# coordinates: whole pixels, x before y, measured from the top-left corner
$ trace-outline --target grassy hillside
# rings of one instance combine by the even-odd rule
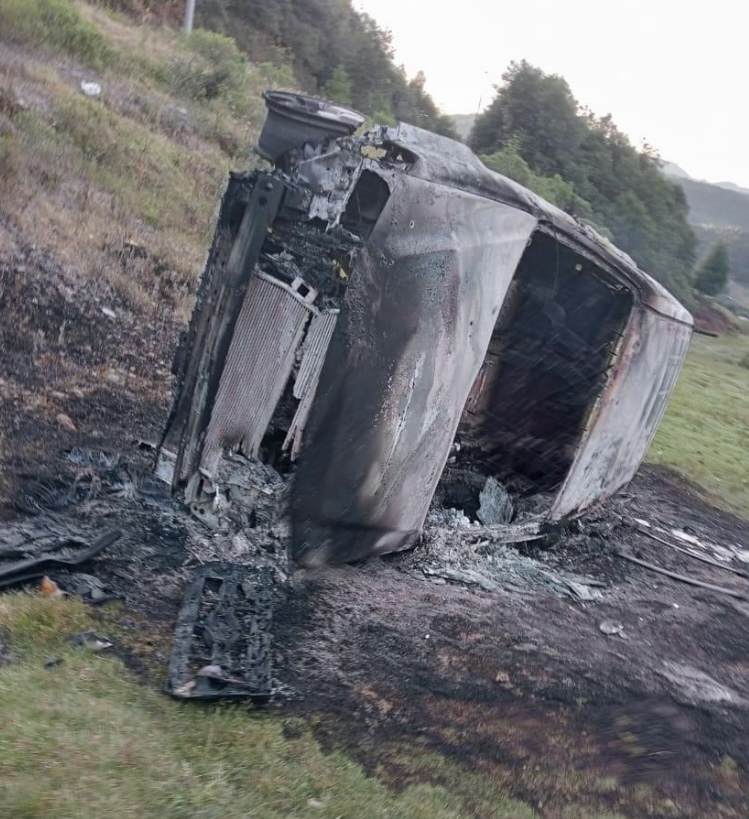
[[[187,39],[170,30],[136,26],[93,6],[75,6],[64,0],[0,0],[0,174],[4,180],[0,211],[39,246],[76,268],[76,276],[102,278],[134,307],[147,311],[165,299],[184,314],[188,306],[184,302],[201,267],[212,228],[212,216],[230,167],[246,167],[251,161],[251,149],[265,114],[260,92],[269,86],[292,87],[291,72],[247,62],[230,39],[198,30]],[[88,98],[81,90],[81,82],[99,83],[102,95]]]
[[[649,460],[674,468],[704,488],[711,499],[719,506],[749,516],[749,400],[749,335],[734,335],[716,339],[702,336],[693,339],[689,355],[664,419],[649,453]]]
[[[700,242],[700,251],[703,256],[715,242],[720,241],[726,243],[731,264],[730,276],[733,282],[749,287],[749,194],[738,187],[731,189],[721,185],[716,185],[688,178],[679,178],[678,181],[686,195],[689,206],[689,221],[693,226]]]

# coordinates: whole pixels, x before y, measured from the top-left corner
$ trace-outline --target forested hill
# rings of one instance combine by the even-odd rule
[[[663,174],[657,153],[647,146],[637,150],[608,116],[598,117],[580,106],[564,78],[550,75],[524,61],[510,65],[490,106],[476,118],[468,142],[490,167],[521,182],[564,209],[595,224],[645,269],[687,303],[691,303],[697,240],[688,220],[688,207],[683,188]]]
[[[730,261],[730,275],[732,280],[749,287],[749,193],[737,186],[729,187],[727,183],[717,185],[689,178],[681,178],[677,180],[685,192],[689,206],[689,220],[702,244],[701,251],[705,252],[718,241],[726,245]]]
[[[354,9],[350,0],[197,0],[194,25],[231,36],[253,62],[268,62],[292,66],[298,88],[354,107],[380,122],[404,121],[453,137],[457,136],[451,117],[442,114],[424,88],[425,78],[422,73],[410,79],[394,62],[390,34],[378,26],[371,17]],[[184,11],[184,3],[173,0],[108,0],[114,5],[132,14],[138,14],[146,4],[149,15],[177,25]]]

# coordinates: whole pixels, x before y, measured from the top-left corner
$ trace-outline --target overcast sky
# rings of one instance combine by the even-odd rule
[[[354,0],[354,5],[393,33],[397,62],[404,65],[410,77],[422,69],[427,77],[427,89],[445,113],[474,113],[491,100],[494,86],[510,61],[524,59],[548,72],[564,75],[578,101],[600,115],[611,113],[616,123],[638,145],[644,140],[655,146],[663,158],[678,164],[694,177],[715,182],[730,181],[749,187],[749,5],[741,0],[688,1],[634,0],[614,4],[599,0],[460,0],[450,3],[427,3],[414,0]]]

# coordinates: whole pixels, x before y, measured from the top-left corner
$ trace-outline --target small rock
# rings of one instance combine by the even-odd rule
[[[495,682],[502,684],[508,684],[510,681],[509,675],[503,671],[498,671],[495,677]]]
[[[112,384],[122,384],[123,378],[121,374],[114,370],[108,370],[104,376],[106,381]]]
[[[71,389],[70,394],[79,399],[83,399],[85,396],[83,392],[83,391],[78,388],[73,388],[75,389]]]
[[[56,417],[56,421],[62,426],[72,432],[76,432],[76,427],[74,422],[67,414],[63,413],[59,413]]]
[[[617,623],[611,620],[604,620],[599,625],[599,630],[604,634],[608,636],[617,635],[623,636],[624,627],[621,623]]]
[[[117,315],[115,311],[110,308],[103,306],[100,311],[106,316],[112,319],[116,319]]]
[[[311,798],[307,800],[308,806],[315,808],[323,808],[324,804],[322,801],[315,798]]]
[[[49,658],[44,661],[43,666],[45,668],[51,668],[59,665],[64,662],[64,658]]]

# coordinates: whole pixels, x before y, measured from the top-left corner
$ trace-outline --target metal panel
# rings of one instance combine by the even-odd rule
[[[691,326],[667,319],[641,306],[633,312],[605,391],[590,416],[588,430],[571,468],[551,510],[550,519],[558,520],[583,511],[594,503],[612,495],[633,477],[653,438],[679,374],[691,336]]]
[[[323,367],[307,430],[304,450],[294,483],[292,517],[295,558],[308,562],[340,561],[407,548],[417,538],[448,455],[463,408],[481,364],[510,281],[537,222],[533,216],[513,208],[402,175],[353,271],[343,307]]]
[[[211,477],[215,474],[222,449],[240,450],[249,457],[255,457],[292,370],[297,350],[310,314],[309,308],[287,291],[258,276],[252,276],[239,316],[204,442],[201,469]]]
[[[314,383],[318,377],[338,318],[338,311],[315,315],[310,324],[302,349],[302,358],[295,382],[293,393],[296,398],[300,399],[304,398],[308,390]]]
[[[173,484],[174,488],[194,477],[200,463],[201,451],[200,447],[213,407],[243,299],[269,226],[277,214],[285,189],[283,183],[272,175],[262,173],[248,176],[233,176],[222,203],[220,221],[200,287],[197,304],[186,339],[178,352],[175,369],[178,379],[178,390],[161,444],[168,440],[177,453]],[[238,230],[232,227],[237,211],[242,215]]]
[[[338,311],[316,315],[311,321],[303,347],[303,356],[293,390],[295,397],[301,399],[294,416],[283,444],[283,450],[290,450],[291,460],[296,460],[301,447],[308,416],[313,403],[318,384],[320,374],[331,338],[338,318]]]

